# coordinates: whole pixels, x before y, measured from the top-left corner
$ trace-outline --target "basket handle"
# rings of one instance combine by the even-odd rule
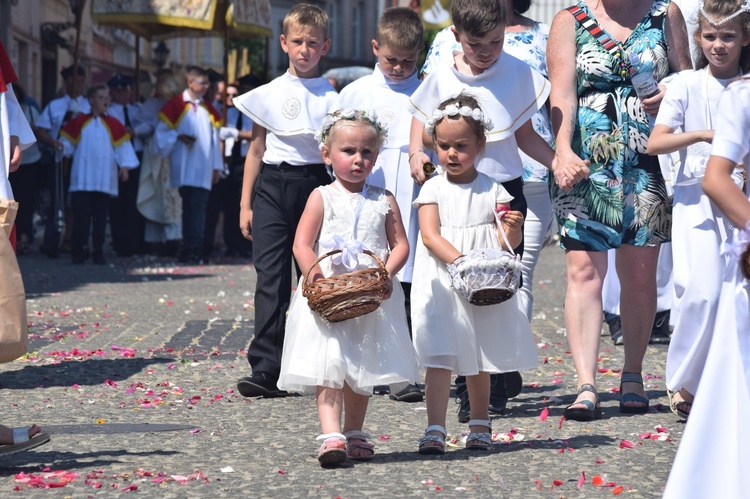
[[[308,279],[311,272],[322,260],[326,258],[342,252],[343,251],[337,249],[326,253],[317,258],[317,259],[306,272],[304,278],[303,285],[309,285]],[[385,265],[383,261],[374,253],[367,249],[363,249],[362,253],[366,254],[375,260],[379,267],[385,270]]]
[[[503,227],[502,219],[499,214],[500,213],[495,212],[494,215],[502,237],[507,247],[509,252],[515,257],[516,255],[508,240],[507,236]]]

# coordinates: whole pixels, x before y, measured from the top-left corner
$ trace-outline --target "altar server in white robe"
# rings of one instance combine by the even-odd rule
[[[218,132],[221,122],[221,117],[214,107],[204,97],[210,84],[206,70],[198,67],[190,67],[187,72],[187,88],[180,94],[169,100],[163,107],[159,114],[159,119],[155,132],[155,139],[161,155],[170,158],[170,186],[178,189],[182,200],[182,229],[183,247],[178,259],[183,263],[204,263],[202,252],[205,229],[205,221],[208,198],[212,185],[218,181],[223,168]]]
[[[394,7],[385,10],[378,23],[376,39],[372,40],[372,49],[378,61],[372,74],[354,81],[342,89],[338,101],[330,111],[344,108],[361,109],[365,108],[375,110],[380,122],[387,127],[387,139],[380,151],[377,162],[368,179],[369,184],[386,189],[394,194],[400,210],[410,249],[408,260],[397,276],[403,288],[406,299],[407,316],[410,325],[410,294],[415,251],[419,231],[417,212],[412,204],[420,188],[412,179],[408,158],[409,138],[412,116],[409,112],[409,98],[421,83],[416,68],[417,61],[424,44],[422,19],[414,10],[404,7]],[[417,402],[423,399],[421,391],[413,385],[402,387],[391,387],[390,398],[400,401]]]
[[[123,124],[116,119],[106,114],[110,103],[109,89],[105,84],[91,86],[87,93],[91,109],[91,114],[81,114],[64,125],[60,133],[64,156],[72,157],[70,190],[74,224],[71,245],[72,263],[77,264],[85,262],[91,254],[94,264],[104,264],[103,247],[110,198],[118,196],[118,181],[128,180],[128,169],[139,167],[139,162],[131,143],[130,138]],[[92,252],[88,250],[89,234],[92,228]]]

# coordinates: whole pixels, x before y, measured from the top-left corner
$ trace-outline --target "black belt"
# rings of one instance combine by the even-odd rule
[[[290,175],[295,176],[309,176],[324,173],[328,175],[326,165],[322,163],[299,165],[291,165],[285,162],[278,165],[270,164],[263,162],[261,168],[261,172],[265,174]]]

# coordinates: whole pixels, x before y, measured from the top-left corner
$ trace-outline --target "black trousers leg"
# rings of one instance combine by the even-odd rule
[[[111,195],[101,192],[90,192],[91,215],[92,233],[92,248],[94,253],[102,253],[105,240],[105,236],[107,220],[107,214],[109,210]]]
[[[247,356],[254,373],[265,372],[275,378],[279,376],[285,328],[285,320],[291,294],[291,269],[293,261],[292,247],[298,223],[310,193],[318,186],[330,183],[330,178],[323,166],[281,169],[264,164],[255,185],[253,204],[253,255],[257,278],[255,301],[255,335],[249,347]]]
[[[71,251],[74,256],[82,255],[88,250],[88,246],[93,208],[92,197],[95,193],[87,191],[77,191],[71,193],[71,201],[74,221],[72,234],[71,247]]]

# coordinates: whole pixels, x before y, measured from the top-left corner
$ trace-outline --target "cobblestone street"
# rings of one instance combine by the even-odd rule
[[[523,372],[524,390],[509,403],[509,414],[493,419],[496,444],[490,452],[466,451],[459,439],[469,428],[457,422],[451,400],[447,429],[456,442],[443,457],[422,457],[415,450],[426,423],[425,405],[393,402],[383,392],[372,397],[365,427],[376,443],[375,460],[322,470],[315,458],[319,426],[313,398],[245,399],[236,392],[235,381],[251,371],[244,355],[253,333],[253,295],[255,276],[252,266],[229,260],[203,267],[181,267],[165,260],[119,260],[110,254],[108,266],[71,265],[67,259],[51,260],[36,254],[19,258],[27,290],[31,354],[25,359],[0,365],[1,421],[11,427],[36,423],[51,434],[51,442],[32,451],[0,459],[0,496],[9,497],[18,489],[25,495],[46,497],[50,492],[30,485],[65,486],[55,496],[110,496],[124,491],[162,497],[365,497],[386,497],[437,494],[465,497],[611,497],[660,497],[685,424],[669,411],[663,382],[668,338],[656,336],[649,347],[644,372],[653,409],[645,416],[621,415],[617,409],[622,347],[613,347],[608,335],[602,335],[599,386],[605,419],[590,423],[560,422],[563,408],[572,401],[577,380],[565,338],[562,306],[565,289],[563,252],[554,246],[543,251],[534,282],[536,298],[532,326],[538,347],[539,368]]]

